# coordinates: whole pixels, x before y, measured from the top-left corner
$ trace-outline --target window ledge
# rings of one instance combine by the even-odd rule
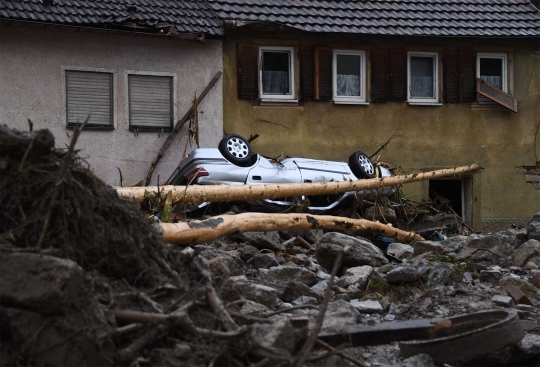
[[[334,104],[354,105],[365,105],[365,106],[369,105],[369,102],[351,101],[341,101],[337,100],[339,101],[334,101]]]
[[[490,102],[474,102],[470,104],[472,110],[507,110],[507,108],[498,104],[494,102],[488,103]]]
[[[418,106],[442,106],[443,104],[444,103],[436,102],[419,102],[409,101],[408,103],[409,105]]]
[[[97,125],[99,126],[93,125],[95,126],[89,125],[91,126],[86,125],[83,130],[103,131],[110,131],[114,130],[114,127],[109,125],[101,126]],[[69,125],[65,127],[68,129],[73,130],[78,127],[82,125],[83,124],[80,124],[76,125]]]
[[[261,99],[261,104],[264,103],[298,103],[298,100],[296,99],[263,99],[265,98]]]
[[[157,133],[164,132],[162,133],[170,132],[174,129],[171,127],[162,128],[158,127],[154,127],[136,126],[130,126],[129,129],[130,132],[135,132],[135,131],[143,133],[144,132],[159,132]]]

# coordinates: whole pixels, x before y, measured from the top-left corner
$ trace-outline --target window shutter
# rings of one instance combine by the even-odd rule
[[[449,103],[455,103],[459,102],[459,53],[456,51],[445,51],[443,55],[444,79],[443,78],[444,88],[444,102]]]
[[[314,62],[313,47],[301,47],[300,50],[300,99],[305,101],[314,99]]]
[[[66,101],[67,125],[72,126],[83,123],[89,116],[89,119],[86,126],[112,126],[113,106],[112,99],[113,73],[78,71],[65,71],[66,83]]]
[[[495,87],[479,78],[477,78],[477,87],[476,89],[478,93],[484,96],[517,113],[517,99],[510,95]]]
[[[474,102],[476,99],[476,53],[472,50],[460,50],[460,66],[461,99],[459,99],[463,102]]]
[[[388,102],[388,49],[375,49],[371,51],[371,102]]]
[[[315,99],[323,101],[327,101],[332,99],[332,48],[318,47],[315,50]]]
[[[237,78],[238,98],[245,100],[253,100],[258,99],[259,92],[258,89],[258,46],[247,44],[238,44],[237,49]]]
[[[172,77],[164,76],[140,75],[128,75],[129,101],[129,121],[130,127],[163,128],[172,128],[173,111],[172,104]]]
[[[406,50],[402,49],[390,49],[390,100],[397,102],[402,102],[407,100],[407,54]]]

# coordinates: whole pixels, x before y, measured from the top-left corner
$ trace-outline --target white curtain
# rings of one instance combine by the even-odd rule
[[[337,96],[360,96],[360,75],[343,75],[337,74]]]
[[[263,89],[263,93],[274,94],[290,94],[289,87],[289,71],[272,71],[264,70],[262,75]]]
[[[431,77],[411,76],[411,80],[410,91],[411,97],[434,97],[433,86],[433,78]]]
[[[502,77],[500,76],[481,76],[481,79],[485,82],[490,84],[496,87],[497,88],[502,90]]]

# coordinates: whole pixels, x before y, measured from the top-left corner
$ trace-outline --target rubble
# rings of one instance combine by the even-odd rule
[[[524,339],[484,358],[495,363],[513,363],[540,356],[540,272],[528,263],[538,264],[536,223],[540,223],[540,212],[535,215],[525,230],[508,230],[494,233],[451,236],[440,241],[419,241],[410,245],[394,242],[383,251],[374,236],[321,229],[242,233],[185,248],[166,244],[159,231],[129,200],[120,198],[79,164],[75,156],[49,150],[22,162],[22,155],[10,155],[8,166],[0,168],[0,204],[15,220],[2,221],[0,244],[0,365],[136,365],[142,367],[154,365],[196,366],[221,365],[290,365],[312,330],[321,312],[325,291],[330,293],[320,335],[342,333],[351,326],[372,327],[410,320],[444,319],[484,310],[517,310],[527,330]],[[422,354],[405,359],[395,344],[332,350],[317,342],[309,357],[321,360],[305,362],[307,366],[361,364],[407,366],[432,366],[434,357]],[[66,179],[62,181],[63,201],[56,200],[49,230],[45,232],[41,247],[37,246],[50,199],[62,162],[70,156]],[[39,180],[45,200],[24,201],[20,191],[24,185],[17,181],[21,164],[27,170],[24,190],[35,190]],[[330,275],[338,253],[349,246],[336,277]],[[51,171],[45,176],[35,168],[43,165]],[[90,223],[97,229],[91,230],[77,223]],[[11,198],[6,195],[8,189],[16,193]]]

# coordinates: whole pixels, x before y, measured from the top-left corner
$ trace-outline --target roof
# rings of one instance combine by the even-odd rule
[[[370,0],[220,0],[207,0],[219,17],[225,20],[264,22],[275,23],[310,32],[370,34],[377,35],[446,36],[493,36],[497,37],[516,36],[540,36],[540,11],[527,0]]]
[[[200,33],[216,36],[223,34],[223,29],[220,21],[206,3],[202,0],[185,1],[181,0],[0,0],[0,18],[92,27],[125,28],[136,29],[143,32],[154,32],[162,30],[173,33]]]

